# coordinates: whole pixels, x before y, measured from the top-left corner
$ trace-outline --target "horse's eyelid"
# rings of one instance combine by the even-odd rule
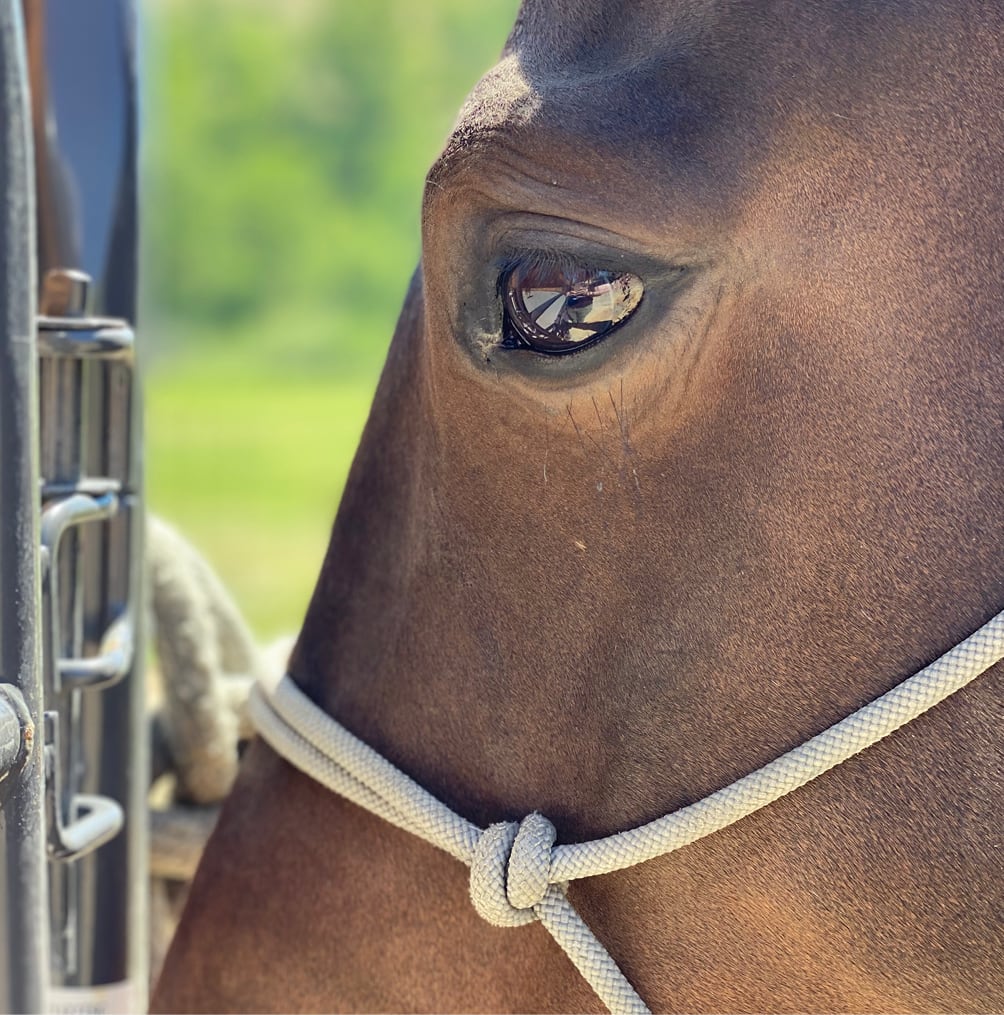
[[[516,269],[560,272],[568,274],[589,273],[603,269],[602,265],[585,263],[563,251],[551,250],[544,248],[511,255],[503,260],[499,266],[499,286]]]

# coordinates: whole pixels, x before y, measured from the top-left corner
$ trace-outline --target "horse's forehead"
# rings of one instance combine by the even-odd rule
[[[909,0],[903,3],[887,3],[880,0],[763,0],[754,4],[741,0],[524,0],[505,52],[518,52],[523,62],[539,74],[593,72],[613,65],[628,66],[658,55],[692,53],[712,62],[731,60],[753,47],[761,62],[779,54],[811,56],[827,53],[835,59],[863,59],[894,48],[908,36],[929,32],[951,47],[952,37],[964,30],[964,23],[982,21],[993,12],[978,0]],[[790,75],[791,66],[776,66],[779,79]],[[842,38],[850,45],[847,53],[841,54]]]
[[[460,112],[452,142],[486,132],[517,128],[536,118],[550,110],[582,131],[585,144],[655,134],[663,143],[669,135],[660,119],[687,106],[695,118],[713,108],[719,118],[734,114],[733,125],[746,129],[807,104],[846,109],[848,99],[886,99],[882,89],[892,81],[928,92],[950,88],[954,67],[970,58],[987,13],[962,0],[956,3],[922,2],[897,5],[845,0],[826,2],[745,4],[729,0],[622,0],[618,2],[525,0],[501,61],[481,82]],[[943,72],[929,74],[931,58],[944,57]]]
[[[665,211],[667,191],[673,195],[673,206],[696,212],[705,205],[695,192],[713,190],[713,204],[724,205],[743,169],[758,159],[754,149],[768,136],[766,104],[742,116],[735,100],[742,73],[709,56],[694,40],[691,29],[660,29],[658,45],[650,38],[632,43],[611,34],[598,52],[588,46],[570,47],[564,55],[547,41],[552,33],[539,33],[525,25],[516,31],[504,55],[472,91],[430,176],[433,200],[465,167],[472,166],[479,185],[499,175],[524,179],[527,189],[540,198],[542,189],[556,188],[547,199],[558,214],[562,200],[569,202],[568,215],[589,215],[589,206],[605,206],[608,214],[626,226],[635,215],[643,222],[656,210]],[[586,30],[578,23],[563,36],[567,40]]]
[[[801,193],[869,190],[886,177],[900,180],[895,192],[906,196],[911,175],[928,187],[929,164],[954,157],[944,141],[962,120],[967,131],[982,117],[998,118],[1001,79],[995,55],[1000,15],[977,4],[922,2],[897,5],[845,0],[830,2],[744,4],[720,0],[543,3],[527,0],[500,61],[473,90],[430,177],[429,201],[436,203],[457,171],[472,165],[479,189],[502,177],[521,180],[515,200],[546,201],[554,214],[588,215],[595,209],[634,233],[682,237],[734,221],[734,211],[757,206],[755,191],[795,185]],[[876,171],[855,176],[840,165],[849,158]]]
[[[674,4],[622,3],[596,4],[592,3],[524,4],[500,62],[478,84],[460,112],[451,142],[519,127],[552,110],[555,117],[569,117],[568,128],[587,132],[583,142],[602,142],[606,135],[616,135],[617,127],[649,129],[659,126],[646,120],[658,112],[668,94],[679,100],[717,77],[724,58],[722,38],[714,39],[715,0]]]

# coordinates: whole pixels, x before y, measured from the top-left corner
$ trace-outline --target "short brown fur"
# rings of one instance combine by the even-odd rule
[[[971,632],[1004,606],[1002,417],[1004,312],[1004,17],[998,4],[975,2],[596,2],[526,3],[500,65],[476,89],[426,188],[422,267],[408,296],[290,671],[318,702],[449,805],[481,824],[543,811],[567,842],[621,830],[695,800],[772,759],[876,696]],[[572,885],[572,898],[648,1003],[662,1011],[986,1011],[1001,1010],[1000,666],[907,728],[800,791],[721,833],[639,868]],[[592,1011],[597,1001],[540,926],[504,931],[485,925],[467,902],[463,866],[323,790],[255,742],[204,859],[153,1003],[158,1011]],[[497,349],[496,247],[528,241],[542,236],[645,266],[646,296],[633,321],[590,352],[558,362]],[[691,280],[681,293],[658,266],[686,263]]]

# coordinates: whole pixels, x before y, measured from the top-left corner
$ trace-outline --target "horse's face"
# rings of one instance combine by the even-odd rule
[[[1002,13],[992,4],[600,2],[526,3],[502,61],[475,90],[427,183],[423,250],[290,671],[323,706],[447,803],[480,824],[542,810],[567,841],[622,829],[701,797],[784,752],[913,672],[1000,609],[1004,474],[1001,463],[1004,206]],[[643,868],[573,886],[573,898],[650,1003],[687,1010],[979,1010],[1003,996],[986,884],[997,834],[992,817],[992,683],[983,680],[918,724],[759,816]],[[256,744],[206,857],[159,996],[161,1006],[216,1005],[542,1010],[593,1003],[562,956],[531,929],[505,934],[482,923],[467,903],[461,866],[318,789]],[[519,314],[549,287],[571,314],[570,287],[597,280],[616,328],[566,355],[548,349],[567,335]]]
[[[500,63],[475,90],[427,184],[422,274],[410,295],[293,668],[334,711],[428,778],[444,780],[479,819],[515,802],[551,809],[573,835],[608,830],[716,785],[788,747],[821,711],[848,711],[863,690],[892,685],[927,650],[917,625],[947,645],[995,602],[998,544],[975,537],[999,527],[999,420],[987,410],[1001,386],[1001,84],[995,34],[958,6],[653,4],[529,6]],[[630,272],[645,288],[640,305],[608,336],[568,356],[508,347],[504,291],[514,266],[545,262],[552,282],[575,272]],[[575,743],[576,787],[552,777]],[[471,771],[470,743],[480,743],[498,768]],[[499,726],[514,699],[535,722]],[[647,773],[669,766],[680,778],[653,784]],[[394,674],[396,707],[383,704],[387,675]]]

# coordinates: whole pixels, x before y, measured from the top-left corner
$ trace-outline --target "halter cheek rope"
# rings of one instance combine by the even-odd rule
[[[251,716],[265,740],[292,764],[331,790],[447,852],[470,867],[470,896],[477,913],[496,926],[519,926],[539,919],[611,1012],[648,1013],[646,1005],[569,902],[565,893],[568,881],[613,872],[671,852],[712,833],[764,807],[867,748],[951,695],[1004,657],[1004,611],[938,659],[869,704],[765,766],[697,802],[635,829],[588,842],[555,846],[555,827],[536,812],[517,822],[499,822],[483,830],[449,809],[311,702],[286,675],[272,691],[256,685],[250,701]]]

